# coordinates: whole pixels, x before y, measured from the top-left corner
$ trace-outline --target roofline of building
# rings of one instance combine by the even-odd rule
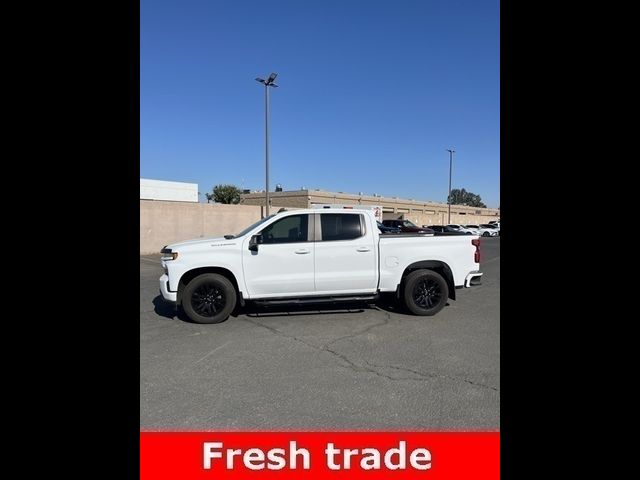
[[[425,207],[430,206],[442,208],[443,207],[448,207],[447,203],[407,199],[403,198],[367,195],[361,195],[349,193],[328,191],[317,189],[311,190],[306,189],[302,190],[298,190],[274,192],[268,192],[271,198],[299,196],[318,196],[325,197],[329,199],[336,197],[340,197],[348,199],[359,200],[365,200],[369,202],[383,201],[386,203],[399,203]],[[479,209],[499,211],[499,208],[481,207],[472,207],[472,206],[452,204],[452,207],[460,208]],[[241,198],[263,198],[266,192],[258,192],[246,194],[241,194]]]

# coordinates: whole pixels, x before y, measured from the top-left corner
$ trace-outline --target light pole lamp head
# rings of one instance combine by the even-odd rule
[[[271,73],[267,80],[257,77],[255,80],[265,85],[265,86],[278,87],[274,82],[277,75],[276,73]]]
[[[260,77],[256,78],[256,82],[260,82],[261,83],[266,87],[277,87],[277,85],[273,82],[275,82],[278,75],[277,73],[273,73],[265,80],[264,78],[260,78]]]

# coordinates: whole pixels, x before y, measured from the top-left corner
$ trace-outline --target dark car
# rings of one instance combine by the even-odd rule
[[[400,233],[401,231],[399,228],[395,227],[390,227],[386,226],[379,222],[377,222],[377,225],[381,233]]]
[[[463,232],[461,232],[454,229],[448,226],[436,225],[430,225],[429,228],[433,230],[437,234],[442,234],[463,235],[467,235]]]
[[[383,225],[388,227],[392,227],[399,228],[401,232],[414,233],[418,233],[433,234],[434,232],[431,228],[419,227],[408,220],[383,220]]]

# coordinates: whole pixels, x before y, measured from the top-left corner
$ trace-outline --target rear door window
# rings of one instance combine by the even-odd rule
[[[321,220],[322,241],[352,240],[360,237],[364,234],[363,229],[363,225],[360,214],[320,214]]]

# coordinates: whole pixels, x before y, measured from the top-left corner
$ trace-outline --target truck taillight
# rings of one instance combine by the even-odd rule
[[[476,238],[471,240],[472,246],[473,244],[476,248],[476,249],[474,253],[474,262],[476,263],[480,263],[480,238]]]

